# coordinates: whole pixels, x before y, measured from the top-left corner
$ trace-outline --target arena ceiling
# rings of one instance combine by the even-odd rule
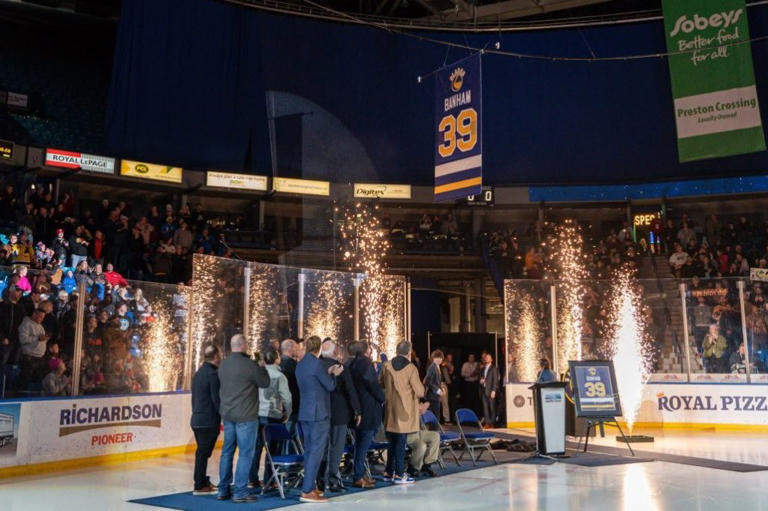
[[[660,0],[210,0],[271,11],[339,21],[377,23],[404,28],[447,30],[538,28],[578,24],[606,23],[620,19],[642,19],[660,15]],[[52,25],[71,22],[74,18],[79,23],[104,21],[115,22],[119,17],[121,0],[0,0],[0,18],[8,21]]]

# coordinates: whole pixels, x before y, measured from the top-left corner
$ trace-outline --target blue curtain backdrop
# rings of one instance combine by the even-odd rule
[[[362,144],[380,181],[431,184],[433,172],[432,82],[428,78],[419,84],[416,77],[467,55],[467,51],[453,49],[371,28],[274,15],[206,0],[187,0],[182,4],[169,0],[123,0],[106,124],[108,150],[117,155],[201,169],[212,168],[268,172],[271,166],[265,91],[281,91],[305,98],[335,116]],[[484,177],[487,184],[586,183],[611,183],[753,174],[768,170],[766,152],[694,163],[678,164],[672,99],[666,59],[583,63],[528,60],[487,54],[483,59],[484,105]],[[664,52],[665,41],[661,21],[599,28],[506,34],[500,36],[502,49],[524,53],[564,56],[606,56]],[[768,42],[752,45],[764,125],[768,119],[768,81],[761,76],[768,67]],[[499,35],[429,34],[436,38],[492,47]],[[767,8],[749,9],[752,37],[766,35]],[[300,153],[305,162],[328,148],[304,146]],[[333,169],[315,169],[303,176],[317,179],[335,173]]]

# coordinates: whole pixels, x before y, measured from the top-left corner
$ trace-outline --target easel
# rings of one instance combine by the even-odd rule
[[[587,452],[590,433],[591,428],[599,427],[601,439],[605,437],[605,432],[604,428],[605,424],[614,425],[617,427],[624,442],[627,446],[632,456],[636,456],[628,440],[619,424],[614,417],[588,417],[586,421],[587,428],[586,428],[583,452]],[[577,446],[581,444],[581,438],[580,436]]]

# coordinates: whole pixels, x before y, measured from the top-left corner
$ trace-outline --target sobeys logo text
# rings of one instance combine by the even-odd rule
[[[715,13],[707,17],[694,14],[692,19],[689,19],[687,15],[682,15],[676,20],[674,28],[670,34],[671,37],[675,37],[680,31],[689,34],[695,30],[701,31],[712,27],[717,28],[721,27],[726,28],[738,21],[743,12],[743,8],[727,12]]]

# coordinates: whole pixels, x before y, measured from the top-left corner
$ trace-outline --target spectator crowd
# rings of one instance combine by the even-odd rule
[[[165,316],[169,326],[166,341],[170,346],[169,362],[180,360],[186,341],[186,295],[182,288],[135,282],[128,279],[182,284],[190,279],[192,253],[201,253],[227,257],[232,255],[222,235],[217,235],[200,206],[183,206],[177,211],[169,204],[163,209],[153,206],[143,215],[136,214],[126,202],[113,203],[105,199],[97,209],[84,208],[76,215],[74,198],[65,192],[56,205],[50,190],[42,186],[32,186],[20,195],[8,184],[0,194],[0,291],[0,395],[63,395],[71,390],[71,372],[75,346],[75,331],[81,299],[84,320],[79,388],[82,393],[121,393],[147,390],[146,353],[153,323]]]

